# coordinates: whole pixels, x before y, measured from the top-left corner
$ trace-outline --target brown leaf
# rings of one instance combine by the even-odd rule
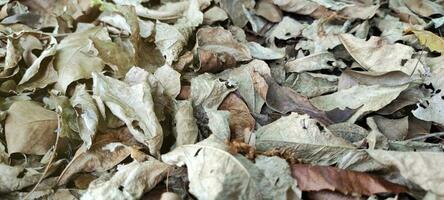
[[[297,180],[299,187],[302,191],[320,191],[325,190],[334,191],[338,191],[344,194],[352,194],[365,195],[369,196],[374,194],[383,193],[394,193],[399,194],[407,191],[406,188],[400,185],[389,182],[379,177],[365,173],[346,170],[343,170],[338,168],[326,166],[314,166],[303,164],[296,164],[292,166],[292,176]]]
[[[231,139],[238,139],[243,140],[245,135],[246,134],[254,130],[255,124],[255,120],[250,113],[249,109],[245,102],[238,96],[234,93],[230,93],[224,100],[219,107],[219,110],[226,110],[230,112],[229,123],[231,134]]]
[[[32,101],[18,101],[13,104],[8,111],[8,116],[5,123],[5,134],[8,152],[10,154],[18,152],[29,154],[43,155],[49,150],[54,143],[56,136],[55,131],[57,127],[57,116],[55,112],[46,109],[42,107],[37,103]]]
[[[199,63],[200,67],[197,72],[202,73],[207,72],[216,73],[224,70],[225,69],[232,68],[236,66],[236,61],[233,56],[226,52],[219,53],[215,53],[209,50],[201,49],[199,49],[198,52],[199,59]]]
[[[61,174],[58,180],[59,185],[65,184],[75,173],[82,172],[93,172],[95,171],[102,172],[112,168],[118,164],[131,154],[133,148],[126,145],[131,145],[135,144],[135,140],[134,140],[126,127],[106,134],[98,135],[95,139],[92,146],[89,150],[84,146],[80,147],[77,151],[74,157]]]
[[[309,102],[307,98],[299,94],[290,88],[278,85],[270,76],[264,76],[263,78],[265,79],[269,88],[266,96],[266,100],[267,106],[276,111],[282,114],[286,114],[292,112],[296,112],[300,114],[307,114],[323,123],[323,124],[328,125],[332,123],[331,121],[324,112],[316,108]]]

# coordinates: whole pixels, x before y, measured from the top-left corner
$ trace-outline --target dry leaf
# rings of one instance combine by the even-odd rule
[[[10,154],[17,152],[29,154],[44,155],[54,144],[56,136],[57,120],[57,116],[55,112],[46,109],[42,107],[37,103],[32,101],[17,101],[8,109],[8,116],[5,122],[5,136],[9,155]]]
[[[321,191],[325,190],[334,191],[338,191],[344,194],[361,195],[369,196],[374,194],[383,193],[394,193],[398,194],[408,191],[404,187],[387,181],[379,177],[360,172],[349,171],[327,166],[313,166],[302,164],[292,165],[292,175],[298,182],[299,188],[303,191]]]

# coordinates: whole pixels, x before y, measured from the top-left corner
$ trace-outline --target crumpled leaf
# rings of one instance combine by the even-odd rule
[[[179,19],[173,26],[157,21],[156,25],[156,29],[155,42],[157,46],[165,57],[167,63],[171,65],[173,61],[177,60],[178,57],[181,52],[186,44],[194,29],[203,22],[203,14],[199,8],[199,4],[197,0],[190,0],[190,4],[188,9],[185,14],[185,16]]]
[[[55,112],[45,109],[35,102],[31,101],[17,101],[11,105],[8,111],[8,116],[5,122],[5,136],[9,155],[10,154],[17,152],[29,154],[44,155],[54,144],[56,137],[55,131],[57,127],[57,115]]]
[[[196,119],[194,118],[193,111],[192,102],[188,100],[181,100],[183,101],[178,101],[175,105],[175,114],[174,118],[176,126],[175,127],[176,141],[176,145],[179,146],[187,144],[193,144],[196,142],[198,134],[198,128],[196,123]]]
[[[205,24],[212,24],[219,21],[223,21],[229,18],[226,12],[222,9],[219,7],[215,6],[209,9],[204,13],[204,17],[203,20]]]
[[[231,81],[236,82],[237,90],[251,111],[259,114],[265,102],[264,98],[267,91],[262,91],[262,89],[255,87],[260,83],[265,81],[261,80],[260,74],[270,75],[270,70],[267,63],[263,61],[255,59],[247,64],[241,66],[230,70],[226,70],[218,75],[222,78]]]
[[[291,60],[285,63],[285,70],[288,72],[295,72],[299,73],[307,71],[314,71],[324,69],[331,69],[338,65],[337,61],[331,53],[327,52],[321,52],[319,53],[311,54],[311,55]]]
[[[211,137],[201,142],[193,145],[184,145],[166,154],[162,155],[162,160],[168,164],[173,164],[179,166],[186,165],[190,182],[189,191],[199,199],[259,199],[278,198],[285,197],[286,193],[282,193],[282,190],[275,190],[274,183],[264,176],[264,172],[249,160],[240,155],[233,155],[227,152],[227,147],[220,141],[217,138]]]
[[[342,34],[340,37],[342,43],[353,58],[366,70],[376,72],[382,72],[401,71],[409,75],[413,73],[416,68],[416,72],[424,72],[424,66],[418,61],[419,60],[411,57],[415,53],[412,47],[397,43],[393,44],[393,45],[385,43],[383,39],[378,37],[372,37],[367,41],[355,37],[349,34]]]
[[[283,58],[286,55],[282,52],[276,51],[272,49],[264,47],[259,44],[255,42],[249,42],[247,45],[250,51],[253,58],[265,60],[275,60]]]
[[[197,31],[196,36],[196,41],[198,50],[205,50],[210,51],[215,54],[220,54],[227,53],[233,57],[237,61],[246,61],[251,60],[251,56],[250,52],[248,48],[245,44],[240,43],[234,39],[232,33],[226,30],[221,27],[208,27],[206,28],[202,28]],[[218,37],[212,37],[216,35]]]
[[[236,89],[236,85],[234,83],[225,81],[218,80],[215,76],[207,73],[195,77],[191,81],[191,92],[190,97],[194,105],[200,105],[207,109],[211,109],[216,110],[228,94]]]
[[[315,73],[303,72],[304,73],[297,74],[293,73],[289,76],[288,76],[283,85],[290,88],[304,96],[308,98],[319,96],[323,94],[331,92],[335,92],[338,88],[338,76],[319,74]]]
[[[149,85],[145,82],[139,83],[134,85],[130,85],[124,82],[97,73],[93,73],[93,89],[94,95],[98,96],[107,106],[115,116],[124,121],[135,138],[135,139],[148,147],[151,154],[155,156],[159,153],[163,138],[163,133],[154,111],[154,105]]]
[[[418,107],[414,110],[412,112],[415,117],[422,120],[435,122],[440,124],[444,124],[444,117],[443,119],[444,111],[442,90],[444,90],[444,82],[442,76],[444,73],[444,69],[440,68],[427,80],[425,82],[429,83],[433,88],[433,90],[431,94],[422,99],[417,103]]]
[[[216,0],[220,5],[222,9],[226,11],[230,18],[236,26],[240,27],[244,27],[247,23],[248,21],[247,17],[242,10],[250,6],[247,4],[249,0]]]
[[[313,105],[321,110],[327,111],[332,110],[336,108],[343,109],[347,108],[354,109],[359,109],[347,121],[353,123],[357,120],[362,116],[370,112],[379,110],[380,109],[387,105],[392,101],[399,96],[400,93],[408,87],[408,84],[394,87],[389,87],[378,85],[367,86],[363,85],[357,85],[352,87],[348,89],[340,90],[338,92],[328,95],[321,96],[310,99],[310,101]]]
[[[31,81],[32,82],[36,82],[31,79],[38,73],[43,61],[46,59],[48,59],[54,55],[55,55],[57,46],[57,42],[55,38],[51,36],[51,40],[49,45],[47,49],[44,50],[41,54],[32,64],[25,72],[25,73],[22,78],[18,84],[18,85],[22,85],[27,82]],[[53,83],[57,80],[53,77],[57,77],[55,72],[52,66],[48,66],[46,67],[52,69],[53,73],[48,77],[44,77],[48,80],[45,85],[41,85],[44,87],[48,84]],[[53,64],[49,64],[47,65],[51,65]]]
[[[269,179],[271,183],[275,183],[274,190],[279,190],[278,194],[286,194],[282,195],[281,199],[300,199],[302,194],[302,193],[297,186],[297,183],[291,177],[291,172],[290,167],[287,162],[283,159],[275,156],[271,157],[259,156],[255,159],[255,166],[264,171],[265,177]],[[273,197],[276,199],[279,197]]]
[[[304,25],[290,17],[283,17],[282,21],[281,21],[275,26],[273,28],[269,34],[269,36],[273,42],[275,38],[281,40],[287,40],[291,38],[295,38],[299,36],[302,32],[302,31],[305,27]]]
[[[399,185],[387,181],[379,177],[370,175],[365,173],[346,170],[344,170],[328,166],[312,166],[304,164],[296,164],[292,166],[292,175],[298,182],[299,188],[303,191],[321,191],[325,190],[332,191],[338,191],[344,194],[363,195],[369,196],[374,194],[387,193],[394,193],[399,194],[407,191],[407,189]]]
[[[230,112],[223,110],[217,110],[205,109],[206,114],[208,118],[208,127],[213,135],[222,141],[229,141],[231,140],[230,119]]]
[[[444,175],[442,172],[441,167],[444,162],[444,157],[443,153],[431,152],[398,152],[394,151],[374,150],[368,150],[368,152],[371,157],[387,167],[396,167],[399,171],[403,177],[413,182],[428,191],[430,191],[440,196],[444,196],[444,193],[442,189],[444,186]]]
[[[154,76],[159,83],[164,93],[169,96],[174,98],[175,97],[180,93],[181,84],[180,82],[180,78],[181,74],[169,66],[168,65],[164,65],[156,70],[154,74]]]
[[[23,189],[24,188],[32,185],[36,183],[40,178],[41,174],[37,171],[31,168],[26,168],[19,166],[11,166],[1,163],[0,164],[0,172],[1,170],[2,174],[0,177],[0,193],[6,193]]]
[[[300,115],[296,113],[293,113],[288,116],[283,117],[272,123],[260,128],[255,132],[256,136],[256,149],[260,151],[266,151],[273,150],[280,152],[288,152],[293,159],[297,159],[303,162],[319,165],[331,165],[336,164],[342,168],[350,168],[362,160],[366,160],[368,159],[364,152],[357,150],[354,146],[343,139],[334,135],[326,128],[318,122],[307,115]]]
[[[326,114],[326,113],[313,106],[307,98],[299,94],[290,88],[281,86],[276,83],[271,77],[265,76],[264,78],[268,86],[268,91],[266,95],[266,100],[267,106],[273,110],[278,112],[282,114],[286,114],[292,112],[296,112],[302,114],[307,114],[312,117],[327,125],[332,123]]]
[[[102,182],[99,181],[91,183],[87,190],[80,199],[85,200],[92,200],[101,199],[105,200],[112,199],[137,199],[141,197],[143,193],[149,191],[155,187],[167,174],[171,170],[171,166],[154,159],[155,158],[150,158],[146,161],[142,162],[134,161],[128,164],[118,166],[118,170],[109,180]]]
[[[78,85],[75,89],[73,94],[70,100],[71,105],[76,109],[77,117],[77,121],[79,129],[79,135],[87,149],[91,147],[94,137],[96,133],[99,120],[99,112],[96,106],[92,97],[86,90],[85,85]]]
[[[308,50],[312,53],[324,52],[330,49],[332,49],[341,44],[339,36],[340,34],[344,33],[342,26],[330,23],[324,19],[315,20],[315,21],[304,29],[302,33],[303,38],[304,37],[308,39],[306,41],[302,41],[297,44],[296,49],[300,49],[300,48]]]
[[[275,5],[271,2],[273,1],[264,0],[258,1],[255,7],[255,12],[257,15],[262,17],[271,22],[277,23],[281,21],[283,17],[282,11]]]
[[[407,137],[409,124],[408,121],[408,116],[398,119],[391,119],[385,118],[381,116],[374,116],[373,118],[378,128],[388,139],[393,140],[398,140],[402,141],[403,140]]]
[[[230,139],[238,139],[243,142],[245,135],[254,130],[255,126],[255,120],[251,114],[247,106],[242,99],[235,94],[231,92],[220,105],[218,109],[221,110],[225,110],[230,112],[229,119],[229,124],[231,135]]]
[[[57,50],[54,62],[54,66],[59,76],[56,86],[63,94],[69,85],[75,80],[91,78],[91,72],[99,72],[103,69],[104,65],[103,61],[97,57],[98,53],[97,49],[94,47],[93,42],[89,37],[94,37],[106,40],[108,36],[104,29],[101,27],[97,27],[71,34],[67,37],[63,39],[57,47]]]
[[[110,132],[105,134],[98,135],[94,140],[94,142],[89,149],[86,145],[82,145],[76,152],[74,156],[70,162],[65,168],[61,174],[58,179],[58,184],[61,185],[66,184],[74,174],[81,172],[103,172],[112,168],[118,164],[126,158],[131,154],[132,148],[130,145],[135,144],[135,141],[131,140],[131,134],[124,128],[117,131]]]

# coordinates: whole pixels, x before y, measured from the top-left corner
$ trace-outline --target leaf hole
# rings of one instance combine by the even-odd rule
[[[274,184],[275,185],[277,185],[280,179],[281,178],[277,178]]]
[[[435,92],[435,94],[437,94],[441,92],[441,89],[437,89]]]
[[[202,149],[203,148],[199,148],[194,155],[194,157],[197,157],[200,152]]]
[[[407,64],[408,59],[402,59],[401,62],[401,66],[405,66],[406,62]]]
[[[292,33],[289,32],[285,33],[285,36],[290,36],[291,34]]]
[[[121,191],[125,190],[124,189],[124,186],[121,185],[117,188]]]
[[[142,133],[144,132],[142,128],[141,128],[138,120],[133,120],[131,124],[133,128]]]
[[[316,126],[318,127],[321,132],[324,131],[324,127],[318,122],[316,122]]]

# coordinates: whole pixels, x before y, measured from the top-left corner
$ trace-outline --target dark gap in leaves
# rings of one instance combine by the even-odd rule
[[[26,175],[27,171],[27,169],[23,169],[17,176],[17,178],[22,178]]]
[[[124,188],[125,187],[121,185],[117,188],[122,192],[123,192]]]
[[[274,184],[275,185],[277,185],[280,179],[281,178],[277,178]]]

